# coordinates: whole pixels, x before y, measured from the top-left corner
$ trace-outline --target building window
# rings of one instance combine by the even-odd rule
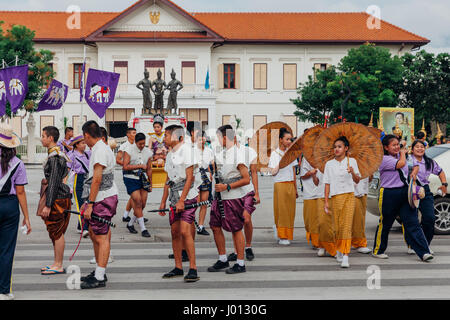
[[[236,69],[235,64],[224,64],[224,88],[227,89],[235,89]]]
[[[316,80],[316,75],[318,71],[324,71],[328,68],[328,64],[324,63],[315,63],[314,66],[314,80]]]
[[[42,129],[48,126],[54,126],[54,116],[40,116],[40,132],[42,132]]]
[[[118,89],[120,91],[126,91],[128,82],[128,61],[114,61],[114,72],[120,74]]]
[[[52,78],[50,78],[46,81],[45,86],[45,88],[48,88],[52,80]],[[48,67],[53,71],[54,71],[54,67],[53,63],[48,63]]]
[[[283,85],[284,90],[296,90],[297,88],[297,64],[284,64],[283,67],[283,79],[284,87]]]
[[[165,80],[165,61],[161,60],[159,61],[155,61],[151,60],[153,61],[145,61],[145,68],[148,72],[149,70],[149,80],[154,81],[156,78],[157,80],[157,74],[158,70],[161,70],[162,75],[161,79],[164,80]]]
[[[73,64],[74,69],[73,74],[73,83],[74,89],[79,89],[81,85],[82,70],[83,64]]]
[[[267,116],[265,115],[254,115],[253,118],[253,129],[256,130],[260,129],[261,127],[267,123]]]
[[[231,116],[232,115],[222,115],[222,125],[225,125],[230,124]]]
[[[184,90],[187,91],[194,91],[195,89],[194,87],[196,83],[196,68],[195,61],[182,61],[182,66],[181,71],[182,69],[181,80],[182,84],[183,82]]]
[[[265,63],[255,63],[254,66],[254,73],[253,71],[254,79],[254,89],[257,90],[263,90],[267,89],[267,64]]]

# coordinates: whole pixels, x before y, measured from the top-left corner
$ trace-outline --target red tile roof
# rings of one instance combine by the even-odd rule
[[[251,42],[326,42],[330,43],[343,42],[355,42],[410,43],[423,45],[429,42],[429,40],[381,20],[381,29],[368,29],[366,23],[369,15],[363,12],[357,13],[191,13],[192,17],[230,42],[238,41]],[[83,41],[87,37],[122,13],[118,12],[81,12],[81,29],[70,30],[65,26],[70,14],[63,12],[0,11],[0,21],[4,21],[3,30],[9,29],[13,24],[25,25],[36,32],[35,41]],[[195,32],[191,34],[183,32],[158,32],[158,37],[167,39],[172,35],[188,39],[201,38],[205,36]],[[154,33],[129,32],[131,33],[114,33],[120,37],[142,38],[150,35],[153,39]],[[108,32],[103,37],[110,38],[112,33]]]
[[[364,12],[357,12],[353,13],[194,13],[193,16],[230,41],[256,41],[260,40],[279,41],[322,42],[351,42],[356,41],[361,42],[429,42],[429,40],[402,29],[387,22],[381,20],[381,28],[370,30],[367,26],[367,21],[370,16]]]
[[[81,22],[80,29],[73,29],[71,30],[67,28],[67,21],[71,14],[64,12],[44,12],[22,11],[0,11],[0,21],[6,22],[1,26],[4,31],[11,28],[12,25],[25,25],[30,29],[35,31],[35,40],[40,41],[44,40],[75,41],[80,41],[85,37],[105,23],[120,14],[116,12],[83,12],[80,14]]]

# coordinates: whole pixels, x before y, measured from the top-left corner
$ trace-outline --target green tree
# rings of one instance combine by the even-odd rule
[[[29,112],[33,111],[45,92],[45,89],[55,74],[52,68],[49,64],[53,59],[54,53],[48,50],[35,50],[33,40],[35,35],[34,31],[29,29],[24,26],[15,25],[5,32],[2,28],[3,21],[0,21],[0,57],[10,66],[15,65],[16,55],[18,58],[18,65],[25,64],[29,64],[28,79],[28,92],[23,105],[20,109],[24,108]],[[11,117],[10,107],[8,102],[7,107],[7,114]]]
[[[323,122],[325,113],[329,113],[331,122],[341,122],[341,110],[342,106],[345,120],[368,124],[372,113],[374,114],[374,120],[377,121],[380,107],[395,107],[398,103],[398,97],[402,87],[402,81],[403,67],[401,59],[396,56],[392,57],[388,49],[369,44],[365,44],[358,48],[350,49],[346,56],[342,58],[336,69],[332,69],[317,73],[317,80],[313,81],[311,76],[306,84],[300,84],[298,91],[300,96],[292,101],[297,107],[296,115],[301,120],[306,120],[316,123],[318,118]]]
[[[392,56],[387,48],[379,47],[372,44],[365,44],[358,48],[350,49],[347,55],[341,59],[338,68],[341,72],[337,75],[336,79],[328,84],[328,92],[333,96],[339,96],[333,101],[332,116],[333,120],[341,115],[341,106],[348,94],[348,100],[344,105],[343,115],[348,121],[356,121],[361,123],[368,124],[372,113],[374,114],[374,120],[378,120],[379,110],[380,107],[396,107],[398,103],[398,97],[402,88],[402,81],[403,69],[402,60],[396,56]]]
[[[430,122],[435,121],[441,123],[440,128],[445,131],[445,124],[450,123],[450,55],[447,53],[441,53],[436,56],[432,53],[422,50],[416,54],[406,53],[402,58],[403,64],[405,68],[403,76],[404,82],[400,103],[403,107],[412,107],[415,111],[415,119],[414,124],[417,132],[422,126],[422,121],[425,120],[426,128],[429,135],[431,132]]]
[[[337,75],[335,68],[333,66],[325,71],[317,71],[315,80],[312,76],[308,76],[308,81],[300,86],[298,89],[299,98],[290,100],[297,106],[297,110],[293,113],[301,120],[319,124],[324,124],[325,116],[329,114],[333,105],[333,100],[338,98],[328,93],[327,86],[329,82],[334,81]]]

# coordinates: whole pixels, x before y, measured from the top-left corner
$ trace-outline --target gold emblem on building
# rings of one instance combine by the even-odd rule
[[[151,22],[154,24],[157,24],[159,22],[160,16],[160,12],[158,11],[151,11],[149,14]]]

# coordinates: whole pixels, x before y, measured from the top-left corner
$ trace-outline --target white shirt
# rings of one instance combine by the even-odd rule
[[[324,173],[324,184],[330,184],[330,197],[340,194],[349,193],[355,192],[354,183],[352,176],[347,170],[348,166],[347,157],[346,157],[340,162],[335,159],[330,160],[326,163]],[[349,158],[349,163],[351,167],[353,167],[355,174],[360,176],[358,166],[356,160],[353,158]]]
[[[247,146],[241,145],[239,145],[240,149],[244,152],[244,156],[246,163],[246,165],[250,173],[250,165],[254,163],[256,163],[257,158],[257,154],[255,150],[252,148]],[[253,184],[251,179],[249,184],[242,187],[246,190],[246,194],[255,190]]]
[[[126,142],[120,145],[119,150],[119,151],[123,151],[122,152],[126,150],[129,146],[134,145],[134,144],[135,143],[131,144],[128,139]]]
[[[308,179],[302,179],[303,191],[303,199],[308,200],[320,198],[324,198],[324,193],[323,174],[317,169],[316,176],[319,180],[319,184],[316,186],[311,175]],[[300,174],[301,177],[305,175],[308,172],[314,169],[306,159],[307,158],[303,158],[301,163]]]
[[[357,185],[355,182],[355,197],[359,197],[357,198],[363,197],[363,196],[368,194],[369,190],[369,178],[367,177],[368,178],[361,179],[359,183]]]
[[[208,169],[211,162],[212,163],[214,160],[214,153],[212,149],[208,147],[205,146],[203,150],[202,151],[199,147],[198,150],[199,150],[200,166],[201,168]]]
[[[182,143],[182,146],[177,146],[177,150],[172,149],[167,155],[165,164],[164,169],[167,172],[169,180],[175,183],[186,179],[186,169],[194,165],[194,172],[199,171],[195,169],[198,165],[198,161],[197,156],[194,150],[190,144]],[[199,174],[194,174],[193,187],[189,191],[186,199],[190,200],[198,196],[198,187],[201,183],[201,179]],[[178,191],[178,192],[181,197],[182,190]]]
[[[228,149],[223,149],[216,157],[217,165],[217,169],[219,173],[224,179],[241,178],[241,174],[238,168],[240,164],[247,166],[245,158],[244,150],[236,145]],[[241,187],[232,189],[229,191],[226,190],[220,193],[223,200],[238,199],[244,197],[248,192],[248,187],[243,186]]]
[[[95,164],[99,164],[104,167],[103,174],[112,173],[114,172],[115,162],[115,158],[111,148],[107,145],[100,139],[92,148],[91,159],[90,157],[88,178],[92,177],[94,173],[94,168]],[[97,202],[104,200],[104,199],[118,194],[118,190],[116,185],[113,180],[113,184],[110,189],[103,191],[99,191],[95,200]]]
[[[153,156],[153,152],[147,147],[145,147],[141,150],[138,148],[136,144],[129,144],[127,148],[123,151],[127,153],[130,157],[130,161],[129,164],[132,165],[138,165],[147,164],[149,159]],[[124,177],[128,178],[133,179],[139,180],[139,177],[133,174],[124,174]]]
[[[293,167],[297,165],[298,165],[298,163],[297,159],[291,163],[287,166],[279,170],[277,174],[273,176],[273,179],[275,183],[279,182],[294,181],[295,177],[294,176]],[[285,152],[278,148],[276,150],[272,152],[269,161],[268,167],[274,169],[272,168],[276,168],[279,164]]]

